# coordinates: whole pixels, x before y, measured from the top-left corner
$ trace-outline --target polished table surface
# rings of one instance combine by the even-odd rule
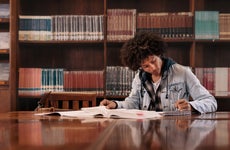
[[[163,117],[159,119],[146,119],[142,120],[126,119],[114,119],[98,118],[84,119],[70,118],[55,116],[37,116],[33,114],[36,112],[23,111],[25,112],[18,112],[0,113],[0,150],[38,150],[48,149],[51,150],[67,149],[65,150],[78,149],[94,149],[125,150],[130,149],[134,150],[139,149],[184,150],[206,149],[211,150],[230,150],[230,112],[219,112],[201,115],[183,116],[173,116]]]

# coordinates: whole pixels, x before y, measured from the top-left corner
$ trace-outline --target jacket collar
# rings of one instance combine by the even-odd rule
[[[168,58],[162,57],[163,64],[161,72],[162,74],[162,79],[165,79],[168,75],[168,71],[171,66],[177,62],[174,61],[170,58]]]

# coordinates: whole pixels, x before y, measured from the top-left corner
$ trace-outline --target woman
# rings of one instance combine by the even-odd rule
[[[217,110],[217,103],[215,99],[200,83],[196,76],[192,72],[190,68],[183,66],[164,56],[166,48],[166,44],[162,38],[151,32],[140,32],[135,35],[135,37],[124,44],[121,50],[121,58],[124,65],[135,71],[139,70],[134,79],[132,85],[132,89],[130,95],[123,101],[113,101],[105,99],[99,104],[111,109],[118,108],[134,109],[151,110],[159,111],[186,110],[194,111],[202,113],[213,112]]]

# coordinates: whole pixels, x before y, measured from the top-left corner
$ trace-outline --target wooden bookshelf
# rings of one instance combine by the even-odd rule
[[[10,0],[12,6],[11,9],[12,10],[10,22],[11,36],[12,34],[10,55],[11,63],[11,80],[9,84],[12,97],[11,101],[12,105],[12,110],[19,109],[24,103],[30,99],[36,101],[40,98],[38,97],[34,98],[34,96],[28,97],[18,96],[19,73],[18,75],[19,68],[63,68],[67,70],[86,71],[104,71],[104,95],[99,97],[99,99],[105,98],[114,99],[121,99],[125,97],[120,95],[114,96],[107,96],[105,86],[106,88],[106,66],[121,66],[119,51],[125,40],[107,40],[108,18],[107,10],[112,9],[135,9],[137,14],[140,13],[160,13],[165,12],[169,13],[188,12],[192,13],[194,18],[195,11],[209,10],[210,11],[218,11],[221,13],[230,13],[229,2],[225,0],[172,0],[156,0],[152,1],[134,0],[116,1],[118,0],[67,0],[69,1],[61,0],[58,1],[54,0],[38,0],[34,1],[28,0],[18,0],[16,1]],[[38,40],[19,40],[19,15],[45,16],[62,15],[103,15],[103,40],[46,40],[42,41]],[[199,40],[194,38],[194,21],[193,23],[192,36],[188,38],[167,38],[168,47],[167,56],[172,57],[174,60],[183,65],[190,66],[193,68],[200,67],[230,67],[229,62],[230,51],[228,49],[230,46],[230,40]],[[230,99],[230,96],[224,97],[217,97],[218,101],[225,100],[224,102],[229,102],[225,99]]]
[[[0,7],[1,11],[0,16],[0,31],[2,38],[1,36],[1,41],[0,43],[3,45],[0,45],[0,66],[1,66],[0,70],[1,74],[0,83],[0,102],[1,100],[0,112],[6,112],[11,110],[11,106],[10,87],[11,87],[9,83],[10,83],[10,75],[6,73],[5,72],[10,70],[11,68],[9,67],[11,62],[10,55],[10,48],[6,47],[6,41],[10,41],[10,39],[6,40],[5,35],[9,33],[10,35],[10,19],[8,15],[7,16],[7,12],[9,12],[9,8],[8,11],[4,11],[2,10],[7,10],[8,6],[10,7],[10,0],[0,0]],[[6,67],[8,66],[9,70],[7,69],[6,71]],[[5,77],[8,76],[9,76],[9,78]]]

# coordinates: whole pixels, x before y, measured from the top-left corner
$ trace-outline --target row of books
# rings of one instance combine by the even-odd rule
[[[191,38],[193,35],[193,14],[190,12],[178,12],[174,13],[166,12],[162,12],[160,13],[138,13],[137,18],[137,31],[142,30],[152,31],[158,33],[164,38]]]
[[[61,68],[19,68],[19,95],[23,96],[24,95],[40,95],[46,91],[66,91],[95,92],[99,96],[104,96],[104,71],[68,71]],[[106,95],[110,96],[115,95],[127,96],[131,89],[131,84],[136,72],[130,70],[126,67],[116,66],[108,66],[106,69]]]
[[[209,92],[216,96],[229,96],[230,94],[230,68],[226,67],[217,67],[213,68],[195,68],[195,73],[198,78],[203,86],[206,87],[207,90],[209,90]]]
[[[195,17],[194,17],[192,12],[162,12],[156,13],[158,12],[152,13],[137,13],[137,22],[136,29],[137,31],[144,30],[151,31],[155,32],[159,34],[164,38],[174,38],[172,39],[178,38],[182,39],[187,38],[192,38],[194,34],[195,35],[195,39],[213,39],[211,40],[220,39],[230,39],[230,29],[229,25],[230,21],[230,13],[219,13],[219,11],[195,11]],[[193,28],[193,24],[195,24],[194,30]],[[116,28],[113,30],[117,30]],[[135,28],[134,31],[135,33]]]
[[[10,14],[10,5],[5,3],[4,5],[4,3],[0,3],[0,18],[9,18]]]
[[[106,69],[106,95],[109,96],[117,95],[126,96],[128,95],[131,89],[131,87],[132,81],[136,73],[136,72],[129,69],[127,68],[129,67],[115,66],[107,66]]]
[[[230,68],[224,67],[217,67],[215,68],[195,68],[195,73],[198,78],[203,86],[212,94],[216,96],[229,96],[230,94]],[[116,95],[120,95],[127,96],[129,93],[131,89],[132,80],[137,72],[129,70],[127,67],[115,66],[109,66],[107,67],[106,80],[106,94],[107,96]]]
[[[10,42],[9,44],[10,40],[10,36],[9,32],[0,32],[0,49],[9,49],[10,45]]]
[[[8,81],[9,81],[9,71],[10,73],[9,69],[10,71],[9,67],[10,69],[9,64],[10,63],[6,63],[0,62],[0,80],[1,82]]]
[[[127,40],[133,37],[137,31],[144,30],[153,31],[160,34],[165,38],[191,38],[194,34],[196,39],[230,39],[229,26],[230,18],[228,13],[220,13],[217,11],[195,11],[195,18],[191,12],[170,12],[148,13],[137,13],[135,9],[107,9],[107,37],[108,41],[119,40]],[[103,40],[104,36],[103,19],[103,15],[66,15],[44,16],[29,16],[19,15],[19,40]],[[195,24],[195,27],[193,31],[193,24]]]
[[[96,93],[99,96],[103,96],[104,92],[104,84],[103,71],[64,71],[64,90],[67,91],[77,91],[86,92],[88,91]]]
[[[98,96],[102,96],[104,93],[104,82],[103,71],[68,71],[61,68],[54,69],[52,68],[19,68],[19,95],[40,95],[46,91],[80,91],[85,92],[89,91],[97,93]],[[216,96],[226,96],[230,95],[230,68],[224,67],[218,67],[214,68],[195,68],[195,73],[198,78],[203,86],[207,88],[209,92]],[[106,83],[105,87],[107,96],[114,96],[118,95],[123,96],[127,96],[131,89],[132,80],[137,72],[130,70],[126,67],[118,66],[107,66],[106,71]],[[6,64],[0,64],[0,68],[7,68],[0,70],[5,70],[7,78],[8,80],[9,71],[10,70],[6,69],[10,67]],[[5,72],[1,72],[1,76],[2,78]]]
[[[103,40],[104,31],[103,26],[103,15],[65,15],[43,16],[30,16],[20,15],[19,18],[19,40]]]
[[[18,88],[19,95],[23,96],[28,95],[40,95],[46,91],[78,91],[82,92],[89,91],[97,93],[99,96],[104,94],[103,91],[103,71],[69,71],[65,70],[62,68],[19,68],[19,90]]]
[[[19,68],[19,90],[18,88],[19,95],[41,95],[43,92],[48,91],[63,91],[63,80],[64,78],[63,73],[63,69],[61,68],[56,69],[42,68]]]
[[[108,9],[107,12],[107,39],[108,41],[117,40],[127,40],[133,37],[136,31],[136,9]]]

